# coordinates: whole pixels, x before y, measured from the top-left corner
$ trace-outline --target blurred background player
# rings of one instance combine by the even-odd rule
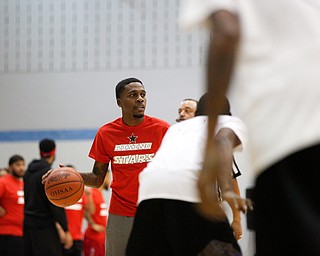
[[[176,122],[179,122],[194,117],[196,112],[197,106],[198,101],[190,98],[186,98],[188,99],[185,99],[181,102],[179,107],[178,110],[179,117],[176,120]]]
[[[249,147],[250,163],[255,173],[256,178],[253,198],[255,205],[254,215],[256,232],[256,255],[320,255],[320,198],[319,194],[320,120],[320,75],[319,71],[320,59],[320,31],[317,27],[320,23],[320,2],[313,0],[300,1],[282,0],[226,0],[222,1],[208,0],[187,0],[181,15],[181,23],[187,27],[203,24],[212,35],[207,54],[207,88],[211,99],[209,105],[209,131],[214,130],[218,112],[223,107],[222,96],[228,91],[234,98],[234,103],[237,107],[238,114],[244,121],[248,127],[250,135]],[[212,158],[217,146],[210,139],[209,133],[204,167],[199,180],[200,193],[203,203],[201,208],[204,213],[216,217],[214,194],[211,188],[214,180],[218,178],[222,187],[222,193],[227,192],[231,196],[232,188],[228,185],[229,181],[224,179],[220,166],[221,158]],[[289,17],[294,17],[295,22]]]
[[[103,190],[109,188],[110,182],[110,173],[109,171],[103,184],[99,189],[93,188],[86,188],[86,192],[88,199],[88,205],[87,209],[85,213],[88,224],[84,237],[84,256],[105,256],[106,246],[106,236],[107,214],[107,205],[104,198],[103,194]]]
[[[23,215],[24,199],[23,182],[22,178],[25,172],[25,162],[23,157],[19,155],[13,155],[9,160],[9,167],[10,173],[0,178],[0,255],[5,256],[24,256],[23,237]]]
[[[88,204],[86,193],[83,193],[81,199],[75,204],[64,208],[67,216],[68,228],[73,240],[73,244],[71,248],[64,248],[67,247],[63,244],[62,248],[62,252],[63,256],[79,256],[83,255],[83,234],[82,230],[83,226],[83,220],[85,216],[85,211],[87,210]],[[59,224],[60,223],[56,223],[57,228],[59,232],[60,239],[63,243],[66,239],[66,234]],[[65,167],[70,167],[74,169],[76,168],[70,164]]]
[[[197,255],[213,241],[215,246],[222,248],[222,252],[228,248],[234,254],[210,254],[214,255],[239,255],[240,249],[226,216],[221,222],[207,220],[196,211],[196,207],[200,202],[197,186],[198,175],[202,168],[207,132],[207,118],[205,108],[208,101],[208,94],[200,98],[198,106],[197,116],[188,120],[173,125],[169,128],[155,157],[139,175],[139,204],[127,250],[127,256],[176,255],[192,256]],[[239,118],[229,115],[230,109],[225,109],[221,113],[215,134],[215,139],[220,146],[221,151],[226,152],[226,156],[223,167],[225,175],[232,176],[233,151],[241,151],[247,140],[247,128]],[[218,196],[214,199],[218,202]]]
[[[175,121],[180,122],[195,117],[197,109],[198,101],[194,99],[188,98],[182,101],[178,110],[179,116],[179,118]],[[234,231],[235,237],[236,235],[237,240],[241,239],[242,235],[241,215],[239,211],[234,208],[236,207],[232,207],[232,220],[233,218],[231,225]],[[239,187],[238,182],[235,176],[234,175],[234,179],[232,180],[234,188],[236,194],[240,196],[240,191]],[[226,106],[226,113],[227,115],[231,115],[230,108],[230,104],[227,98],[225,98]],[[240,171],[237,173],[241,175]]]
[[[62,254],[60,240],[55,223],[57,221],[66,233],[65,247],[69,249],[72,245],[72,237],[68,229],[65,210],[52,204],[48,199],[45,193],[44,186],[42,183],[42,177],[51,167],[55,159],[56,146],[54,141],[50,139],[44,139],[39,142],[40,159],[31,161],[24,176],[24,193],[25,197],[24,218],[24,238],[25,256],[34,256],[38,255],[55,256],[61,256]]]

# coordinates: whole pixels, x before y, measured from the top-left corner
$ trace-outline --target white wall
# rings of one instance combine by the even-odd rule
[[[147,93],[147,114],[156,116],[172,123],[177,116],[177,109],[182,99],[186,97],[199,98],[204,90],[202,72],[200,67],[196,68],[121,71],[105,72],[60,73],[20,74],[0,74],[0,105],[1,109],[0,119],[7,121],[1,123],[0,130],[31,129],[52,129],[95,128],[118,117],[122,113],[116,105],[115,92],[115,86],[122,79],[133,76],[143,80]]]

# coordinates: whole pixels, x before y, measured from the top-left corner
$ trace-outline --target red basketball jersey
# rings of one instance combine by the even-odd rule
[[[81,198],[76,204],[66,207],[65,208],[68,224],[68,228],[70,232],[73,239],[74,240],[82,240],[83,238],[82,230],[82,226],[84,215],[84,211],[85,207],[87,204],[87,197],[84,192]]]
[[[107,206],[103,197],[103,196],[102,192],[97,189],[93,188],[92,187],[91,192],[93,201],[95,205],[95,211],[91,216],[95,224],[98,224],[102,226],[106,227],[107,223]],[[106,231],[104,228],[104,232],[97,232],[94,230],[92,228],[89,224],[85,232],[85,238],[94,239],[94,240],[101,241],[101,243],[105,243],[106,235]]]

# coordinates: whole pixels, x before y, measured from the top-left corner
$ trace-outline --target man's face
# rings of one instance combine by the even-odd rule
[[[191,100],[186,100],[182,102],[178,110],[179,116],[179,117],[177,120],[178,122],[186,120],[191,118],[195,116],[195,113],[197,108],[197,104],[195,101]]]
[[[119,99],[118,97],[117,101],[118,105],[122,108],[122,111],[123,117],[128,118],[132,118],[136,119],[143,118],[146,106],[146,92],[143,85],[141,83],[137,82],[133,82],[126,85],[124,90],[121,94]]]
[[[10,169],[13,176],[17,178],[20,178],[24,176],[25,172],[25,162],[22,160],[18,160],[20,161],[17,161],[10,165],[9,168]]]

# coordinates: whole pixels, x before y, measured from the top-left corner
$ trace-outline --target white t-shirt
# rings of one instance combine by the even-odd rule
[[[285,157],[304,148],[320,143],[320,28],[320,1],[316,0],[186,0],[182,6],[180,20],[182,26],[189,28],[195,25],[205,25],[210,15],[219,10],[225,10],[238,15],[239,19],[241,32],[239,49],[231,84],[229,97],[232,101],[233,109],[237,110],[237,114],[248,126],[250,139],[249,148],[253,167],[256,171],[256,174]]]
[[[180,200],[190,202],[199,202],[197,186],[198,174],[202,167],[204,155],[204,148],[206,144],[208,119],[206,116],[198,116],[176,124],[171,126],[164,137],[160,147],[152,161],[147,166],[139,175],[139,183],[140,181],[138,202],[148,199],[152,199],[156,198]],[[224,115],[219,117],[216,132],[223,128],[229,128],[233,130],[241,142],[234,151],[241,151],[247,141],[247,130],[245,125],[239,118],[231,116]]]

